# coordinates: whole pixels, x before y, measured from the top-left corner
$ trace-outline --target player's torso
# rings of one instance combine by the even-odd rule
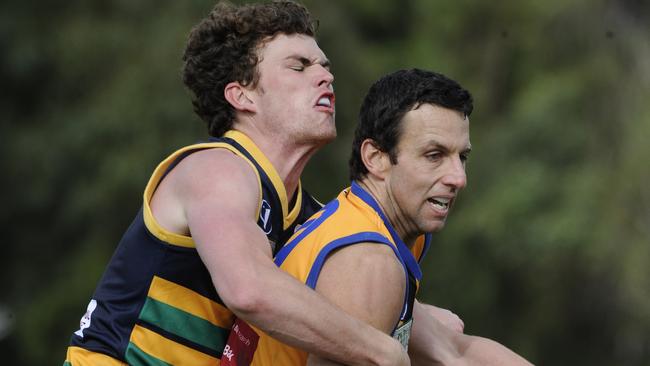
[[[327,255],[334,250],[353,244],[373,242],[379,245],[389,245],[403,264],[402,256],[388,229],[376,212],[357,196],[346,190],[339,195],[337,199],[327,204],[320,211],[301,226],[277,255],[275,259],[276,264],[293,276],[310,287],[315,288],[321,268]],[[294,366],[306,364],[307,356],[305,352],[288,346],[279,342],[253,327],[260,336],[256,350],[252,358],[252,366],[289,365]],[[419,283],[409,268],[405,268],[407,287],[403,311],[395,327],[394,336],[407,345],[410,331],[413,304]],[[421,252],[422,243],[417,243],[418,256]]]
[[[184,157],[195,151],[211,148],[225,148],[246,159],[259,175],[261,193],[258,225],[266,234],[270,244],[277,250],[291,234],[296,224],[316,211],[318,204],[310,197],[303,197],[300,191],[296,198],[296,205],[290,211],[283,186],[274,169],[253,143],[243,134],[231,132],[224,138],[186,147],[173,154],[157,167],[146,188],[143,207],[123,237],[94,294],[84,319],[86,323],[73,335],[71,343],[72,360],[86,360],[90,364],[113,364],[111,360],[104,360],[102,354],[108,354],[116,359],[114,364],[122,364],[117,359],[133,364],[158,364],[162,361],[173,365],[213,365],[218,363],[233,322],[233,315],[224,305],[213,285],[210,274],[198,255],[191,237],[168,232],[157,223],[148,204],[158,184],[169,170]],[[225,180],[229,176],[224,172]]]

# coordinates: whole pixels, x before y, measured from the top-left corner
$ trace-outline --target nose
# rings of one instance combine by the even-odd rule
[[[316,68],[318,69],[317,78],[317,85],[320,86],[325,86],[330,87],[334,81],[334,77],[330,70],[321,65],[320,65]]]
[[[463,189],[467,184],[467,178],[465,169],[465,165],[459,157],[454,157],[449,163],[448,170],[442,179],[442,183],[451,188],[454,192]]]

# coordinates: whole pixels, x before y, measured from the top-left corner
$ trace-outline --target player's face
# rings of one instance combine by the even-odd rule
[[[313,145],[320,145],[333,139],[336,135],[334,119],[335,112],[333,86],[333,76],[329,70],[329,63],[325,55],[313,38],[305,35],[288,35],[280,34],[266,43],[260,51],[261,60],[258,66],[260,78],[255,93],[258,105],[257,119],[271,131],[291,139],[294,143]]]
[[[402,133],[397,145],[397,164],[391,165],[387,178],[387,190],[396,215],[397,226],[401,228],[406,236],[416,236],[424,233],[438,231],[443,228],[447,217],[459,191],[466,186],[465,162],[471,148],[469,137],[469,121],[460,112],[429,104],[425,104],[407,113],[402,120]]]

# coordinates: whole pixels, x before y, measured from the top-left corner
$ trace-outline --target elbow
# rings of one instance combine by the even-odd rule
[[[268,302],[266,298],[265,293],[262,289],[258,289],[253,286],[249,286],[245,289],[240,288],[229,291],[223,291],[220,295],[224,303],[236,316],[245,320],[254,319],[265,313],[268,308]]]
[[[265,266],[266,263],[258,263],[259,261],[251,264],[239,266],[235,268],[226,268],[222,266],[220,271],[215,271],[211,272],[212,281],[224,305],[238,317],[248,322],[253,322],[256,326],[256,320],[261,319],[263,320],[274,304],[272,300],[274,292],[272,277],[265,269],[268,267],[275,271],[280,272],[272,262]]]

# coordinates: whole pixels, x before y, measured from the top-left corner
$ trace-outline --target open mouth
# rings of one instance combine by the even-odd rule
[[[318,106],[331,107],[331,100],[327,97],[322,97],[318,100],[317,105]]]
[[[324,93],[317,101],[316,106],[328,108],[333,108],[335,98],[333,93]]]
[[[444,211],[448,210],[451,199],[449,198],[429,198],[427,201],[431,203],[434,207],[435,208],[439,210]]]

